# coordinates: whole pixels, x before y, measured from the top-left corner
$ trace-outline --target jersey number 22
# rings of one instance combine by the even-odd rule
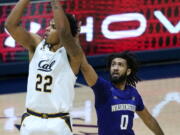
[[[39,74],[38,73],[36,77],[37,79],[36,86],[36,90],[42,92],[46,92],[50,93],[51,91],[52,90],[48,88],[52,83],[52,76],[47,76],[43,77],[43,76]]]

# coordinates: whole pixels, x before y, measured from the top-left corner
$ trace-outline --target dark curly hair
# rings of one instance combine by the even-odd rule
[[[70,25],[71,33],[73,36],[74,38],[77,33],[78,31],[77,21],[73,15],[68,13],[66,13],[66,15]]]
[[[107,66],[108,70],[109,71],[110,71],[111,63],[113,59],[118,58],[122,58],[126,60],[127,62],[128,68],[132,69],[131,70],[131,74],[127,76],[127,85],[131,85],[135,87],[136,87],[136,83],[141,80],[137,77],[137,75],[136,74],[138,70],[139,66],[139,64],[136,58],[136,56],[128,51],[123,51],[125,52],[115,54],[111,54],[108,58]]]

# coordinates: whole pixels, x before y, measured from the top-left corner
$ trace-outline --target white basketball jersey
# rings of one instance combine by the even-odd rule
[[[31,109],[31,110],[43,113],[50,113],[69,112],[72,106],[74,97],[74,86],[76,79],[76,77],[73,72],[69,63],[66,51],[64,47],[59,48],[56,52],[54,52],[50,51],[48,47],[44,46],[45,40],[43,40],[37,47],[35,51],[34,55],[30,63],[29,68],[28,84],[27,88],[26,107],[27,108]]]

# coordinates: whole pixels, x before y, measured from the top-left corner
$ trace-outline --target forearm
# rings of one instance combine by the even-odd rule
[[[7,28],[13,26],[13,27],[18,26],[18,25],[23,14],[24,9],[26,8],[29,3],[29,0],[20,0],[13,9],[7,19],[5,25]]]
[[[63,34],[61,33],[65,34],[63,33],[68,32],[70,33],[70,28],[68,20],[65,14],[61,4],[58,0],[51,0],[51,4],[53,12],[54,19],[56,28],[58,30],[59,34]]]
[[[155,135],[164,135],[164,134],[157,121],[153,118],[152,119],[147,121],[148,122],[144,122],[151,131],[154,132]]]
[[[76,43],[76,42],[72,34],[70,29],[70,25],[67,17],[66,16],[61,4],[58,0],[51,0],[51,4],[53,12],[54,18],[55,23],[57,31],[60,37],[61,44],[63,44],[63,45],[68,53],[68,54],[71,58],[72,59],[76,59],[76,61],[81,61],[82,54],[82,50],[79,43]]]
[[[88,62],[85,55],[83,55],[82,62],[80,68],[81,71],[87,84],[91,87],[92,86],[95,84],[98,78],[98,76],[94,69],[93,68]]]
[[[158,123],[155,119],[149,112],[146,108],[145,106],[144,109],[141,111],[136,111],[136,112],[140,117],[146,125],[151,131],[155,133],[155,135],[164,135],[164,134]]]

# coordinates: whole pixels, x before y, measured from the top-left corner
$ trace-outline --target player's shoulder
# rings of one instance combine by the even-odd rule
[[[127,88],[130,89],[131,93],[139,95],[139,93],[136,87],[129,85],[127,85]]]
[[[111,85],[111,82],[105,79],[101,76],[98,76],[98,80],[96,81],[98,81],[105,84]]]
[[[105,79],[101,76],[98,76],[98,78],[96,82],[92,87],[93,88],[99,87],[100,86],[104,87],[108,88],[109,87],[112,86],[110,82],[111,81],[109,81]],[[107,87],[107,86],[108,86],[108,87]]]
[[[127,85],[127,87],[126,85],[127,89],[131,89],[133,91],[137,91],[136,87],[135,87],[131,85]]]

